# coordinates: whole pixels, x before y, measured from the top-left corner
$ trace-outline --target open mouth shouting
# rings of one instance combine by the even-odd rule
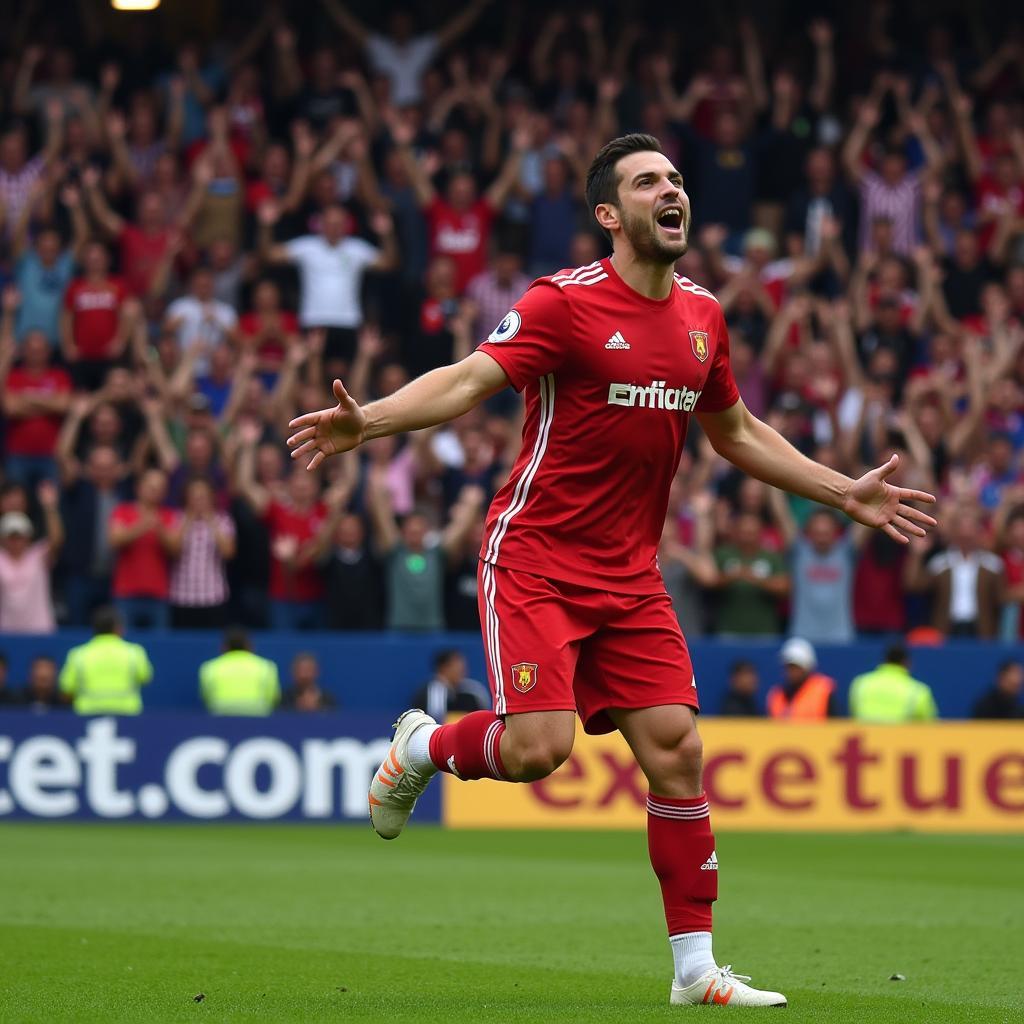
[[[656,222],[661,232],[667,237],[680,240],[684,239],[684,211],[682,206],[678,204],[671,204],[662,208],[656,216]]]

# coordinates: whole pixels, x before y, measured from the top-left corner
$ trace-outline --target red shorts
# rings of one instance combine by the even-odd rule
[[[699,709],[693,670],[686,644],[667,592],[643,595],[609,593],[480,562],[478,596],[488,674],[497,715],[550,710],[576,710],[588,733],[609,733],[616,728],[606,712],[610,708],[637,708],[682,704]]]

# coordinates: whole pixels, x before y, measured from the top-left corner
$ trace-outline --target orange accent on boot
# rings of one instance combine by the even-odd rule
[[[728,986],[716,991],[712,999],[712,1004],[724,1005],[728,1005],[734,990],[734,986]]]
[[[381,783],[386,785],[391,788],[394,788],[395,783],[386,777],[382,774],[378,774],[377,779]]]
[[[371,793],[368,797],[369,804],[375,806],[383,806],[381,801],[377,800]]]

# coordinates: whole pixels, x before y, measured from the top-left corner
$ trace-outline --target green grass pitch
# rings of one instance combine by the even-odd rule
[[[414,827],[395,843],[383,843],[366,828],[283,826],[0,825],[0,1022],[190,1022],[255,1021],[496,1022],[667,1021],[750,1012],[667,1005],[671,967],[658,894],[641,833],[476,833]],[[759,983],[788,992],[787,1022],[1010,1023],[1023,1021],[1024,842],[1021,838],[723,834],[719,838],[722,895],[716,915],[716,954]]]

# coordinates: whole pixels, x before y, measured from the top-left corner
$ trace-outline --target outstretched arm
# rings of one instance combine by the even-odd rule
[[[509,381],[503,369],[491,357],[480,352],[474,352],[460,362],[435,369],[411,382],[390,396],[361,407],[349,396],[340,380],[334,380],[333,391],[339,403],[334,407],[309,413],[292,420],[289,425],[295,432],[288,440],[292,458],[310,457],[306,468],[313,470],[329,456],[348,451],[373,438],[422,429],[455,419],[508,385]]]
[[[491,0],[475,0],[438,29],[437,34],[439,48],[444,49],[452,44],[467,31],[471,28]]]
[[[889,484],[886,479],[898,468],[899,458],[895,455],[884,465],[873,470],[856,480],[813,461],[802,454],[775,430],[751,414],[740,399],[728,409],[713,413],[698,413],[699,422],[717,452],[744,472],[773,486],[841,510],[856,522],[881,529],[897,542],[906,543],[910,536],[924,536],[927,529],[936,526],[935,519],[906,503],[912,501],[935,503],[934,495]]]

